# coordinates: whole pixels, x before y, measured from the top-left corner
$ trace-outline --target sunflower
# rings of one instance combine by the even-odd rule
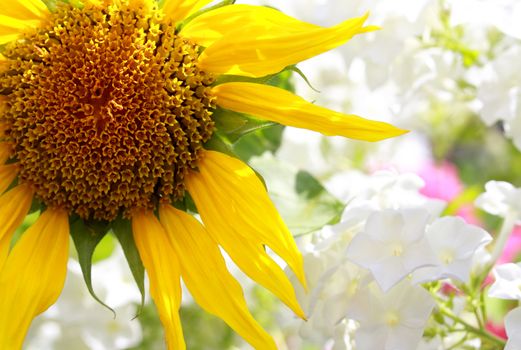
[[[0,234],[0,349],[20,349],[32,319],[55,302],[64,284],[71,234],[80,255],[92,232],[75,228],[103,223],[106,231],[114,228],[116,223],[128,223],[128,229],[118,236],[132,259],[131,247],[150,278],[150,291],[165,330],[168,349],[185,349],[179,314],[181,296],[180,277],[201,307],[222,319],[256,349],[277,349],[274,341],[249,313],[240,284],[228,272],[221,252],[222,248],[248,276],[272,292],[300,317],[305,317],[296,300],[294,291],[283,271],[264,250],[267,246],[283,259],[305,286],[302,258],[291,235],[272,203],[259,176],[243,162],[216,149],[214,139],[220,137],[221,115],[249,117],[356,139],[374,141],[404,133],[392,125],[334,112],[307,102],[286,90],[263,84],[266,79],[301,61],[341,45],[355,35],[376,29],[364,26],[365,15],[328,28],[301,22],[271,8],[235,4],[230,0],[207,8],[211,0],[89,0],[82,3],[70,1],[14,0],[3,2],[0,12]],[[41,214],[17,241],[12,237],[28,213],[39,210]],[[190,214],[197,211],[201,220]]]

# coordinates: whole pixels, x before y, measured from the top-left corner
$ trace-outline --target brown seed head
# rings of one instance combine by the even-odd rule
[[[92,5],[79,9],[64,5],[52,14],[50,23],[22,40],[9,44],[3,53],[9,62],[0,71],[0,97],[5,100],[0,123],[7,125],[4,140],[14,145],[11,158],[20,163],[20,181],[34,185],[37,195],[47,206],[67,208],[83,218],[113,220],[120,212],[127,216],[135,208],[153,209],[160,200],[176,200],[183,197],[185,188],[183,179],[188,170],[194,167],[203,143],[211,137],[215,126],[210,116],[215,103],[208,86],[214,81],[211,76],[198,68],[198,46],[175,34],[175,26],[162,19],[159,11],[134,5],[113,5],[99,8]]]

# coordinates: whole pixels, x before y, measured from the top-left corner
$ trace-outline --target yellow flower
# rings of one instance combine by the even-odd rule
[[[216,132],[214,110],[221,109],[244,113],[263,120],[363,140],[375,141],[404,133],[391,125],[335,112],[314,105],[284,90],[259,83],[258,78],[277,73],[291,65],[341,45],[355,35],[375,29],[364,26],[365,17],[351,19],[328,29],[299,21],[270,8],[224,3],[208,11],[200,10],[212,0],[163,0],[159,6],[154,0],[90,0],[75,6],[59,1],[49,9],[42,0],[5,0],[0,11],[0,144],[0,258],[0,349],[20,349],[32,319],[56,301],[65,281],[71,217],[85,222],[131,220],[132,237],[150,279],[150,291],[165,329],[168,349],[185,349],[178,312],[181,299],[181,277],[197,302],[207,311],[223,319],[256,349],[276,349],[274,341],[249,314],[240,285],[228,272],[219,247],[223,248],[247,275],[271,291],[299,316],[305,318],[288,279],[263,248],[267,246],[284,259],[305,286],[301,255],[255,172],[238,159],[207,148],[207,143]],[[42,214],[9,251],[14,232],[34,205],[40,204]],[[184,199],[188,191],[202,219],[202,224],[191,215],[174,207]]]

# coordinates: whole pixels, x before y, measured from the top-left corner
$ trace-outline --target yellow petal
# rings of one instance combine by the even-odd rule
[[[165,0],[163,3],[162,10],[166,18],[170,19],[175,22],[181,21],[182,20],[194,13],[209,3],[214,0]]]
[[[276,264],[269,264],[270,259],[263,250],[263,245],[267,245],[276,253],[285,260],[304,285],[305,281],[301,255],[292,237],[269,198],[261,182],[253,171],[241,161],[218,152],[210,151],[205,151],[202,155],[198,165],[200,171],[190,173],[186,180],[187,187],[194,200],[203,221],[208,231],[248,275],[275,293],[299,314],[300,312],[294,297],[294,292],[290,284],[282,282],[287,279],[275,268]],[[259,273],[271,273],[279,278],[275,283],[285,287],[283,293],[265,284],[265,276],[258,276]],[[247,250],[258,257],[249,257],[250,261],[237,254]]]
[[[208,72],[219,74],[232,74],[253,77],[260,77],[280,72],[286,67],[297,63],[339,46],[346,42],[356,34],[367,32],[368,28],[364,28],[363,24],[367,16],[351,19],[331,28],[311,27],[306,29],[303,24],[298,24],[299,30],[269,31],[264,29],[262,22],[244,23],[239,30],[233,32],[212,44],[200,55],[200,64],[202,69]],[[291,28],[296,20],[292,19],[287,21],[287,28]]]
[[[9,158],[13,147],[11,143],[7,142],[0,142],[0,164],[4,164]]]
[[[0,195],[4,193],[7,188],[9,187],[16,177],[18,173],[19,169],[19,168],[18,164],[8,164],[10,165],[6,165],[0,166]]]
[[[44,311],[55,302],[61,292],[65,281],[68,256],[69,232],[68,214],[65,210],[48,209],[38,219],[22,236],[13,249],[0,273],[0,349],[21,349],[24,338],[33,318]]]
[[[15,40],[23,33],[33,28],[37,28],[40,24],[40,20],[24,20],[18,19],[3,15],[0,15],[0,45],[2,45]]]
[[[261,119],[273,121],[284,125],[313,130],[329,136],[342,136],[358,140],[377,141],[406,133],[407,131],[397,128],[387,123],[369,120],[353,115],[342,114],[310,103],[288,91],[271,86],[251,83],[236,82],[222,84],[214,87],[212,91],[216,98],[217,105],[227,109],[251,115]]]
[[[40,0],[11,0],[7,1],[3,1],[2,6],[0,10],[0,14],[5,16],[22,20],[40,20],[45,19],[50,12],[45,4]]]
[[[245,23],[250,27],[254,26],[260,28],[266,33],[271,35],[275,32],[280,33],[297,33],[301,31],[320,28],[318,26],[297,20],[269,7],[245,5],[239,4],[240,5],[226,6],[205,13],[191,20],[181,31],[182,35],[193,40],[202,46],[207,47],[223,37],[237,31],[241,31]],[[256,35],[255,40],[260,39]]]
[[[216,243],[211,238],[201,224],[193,217],[168,205],[160,206],[160,217],[161,223],[167,232],[180,262],[182,278],[191,294],[199,305],[208,312],[220,317],[256,349],[276,349],[274,341],[258,324],[249,312],[246,304],[241,286],[228,271],[224,260]]]
[[[173,248],[165,231],[158,220],[152,212],[135,212],[132,217],[132,229],[135,242],[141,258],[150,280],[150,292],[158,310],[159,315],[165,331],[165,336],[167,344],[169,350],[183,350],[186,348],[183,336],[181,324],[178,311],[180,306],[181,299],[180,272],[179,264]]]
[[[5,262],[9,251],[11,239],[17,228],[21,225],[31,206],[34,193],[30,187],[26,184],[17,186],[0,196],[0,272]]]
[[[105,0],[82,0],[82,2],[84,5],[85,6],[90,5],[100,7],[104,6],[103,5]]]

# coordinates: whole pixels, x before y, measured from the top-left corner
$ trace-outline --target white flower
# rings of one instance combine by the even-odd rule
[[[351,317],[360,322],[360,327],[355,334],[356,350],[415,350],[421,338],[428,319],[435,304],[430,294],[421,287],[413,286],[406,280],[393,287],[388,293],[383,293],[374,283],[364,299],[359,300],[358,310],[352,313]]]
[[[495,267],[493,271],[495,280],[489,291],[489,296],[502,299],[506,299],[521,300],[521,263],[516,264],[508,263]]]
[[[517,307],[508,313],[505,318],[505,326],[508,339],[507,343],[504,350],[521,350],[521,332],[519,331],[521,328],[521,307]]]
[[[364,219],[373,211],[387,209],[397,209],[423,207],[434,217],[439,216],[446,204],[444,201],[425,197],[419,191],[426,184],[420,177],[412,173],[406,173],[400,174],[395,171],[387,170],[376,172],[367,179],[366,183],[357,188],[352,190],[351,197],[347,199],[348,203],[343,215],[344,217],[353,216],[351,211],[356,210],[358,211],[357,215]],[[361,215],[365,209],[366,215]]]
[[[307,316],[308,320],[301,325],[300,334],[305,338],[312,338],[316,340],[331,338],[334,334],[351,307],[359,292],[372,280],[367,271],[347,261],[338,261],[333,248],[319,253],[317,252],[308,253],[304,255],[304,263],[308,284],[309,292],[305,293],[296,278],[292,273],[290,279],[295,288],[297,297]]]
[[[521,48],[519,44],[515,43],[512,45],[508,45],[506,49],[497,53],[495,60],[484,67],[482,75],[486,78],[478,85],[477,96],[482,105],[480,116],[487,125],[491,125],[500,120],[504,121],[506,134],[513,139],[514,143],[518,149],[521,149],[521,88],[519,84],[521,80]],[[521,5],[519,9],[521,12]]]
[[[464,220],[458,217],[444,217],[436,220],[428,227],[426,234],[427,239],[437,259],[437,265],[432,267],[425,267],[415,271],[413,275],[416,282],[423,282],[446,278],[455,278],[467,283],[472,266],[474,253],[479,248],[490,242],[492,238],[487,232],[476,226],[466,224]]]
[[[355,236],[346,250],[347,258],[359,265],[370,270],[377,282],[383,290],[387,291],[406,276],[418,268],[435,264],[436,260],[425,236],[425,228],[429,219],[429,213],[423,208],[416,209],[388,210],[373,213],[368,219],[364,231]]]
[[[485,184],[486,192],[481,194],[475,201],[476,206],[481,208],[491,214],[506,217],[508,214],[513,213],[521,214],[521,188],[517,188],[508,182],[498,181],[490,181]]]
[[[450,0],[451,10],[451,21],[454,26],[466,23],[474,23],[483,26],[494,26],[506,34],[517,38],[521,39],[521,8],[521,3],[516,0]]]

